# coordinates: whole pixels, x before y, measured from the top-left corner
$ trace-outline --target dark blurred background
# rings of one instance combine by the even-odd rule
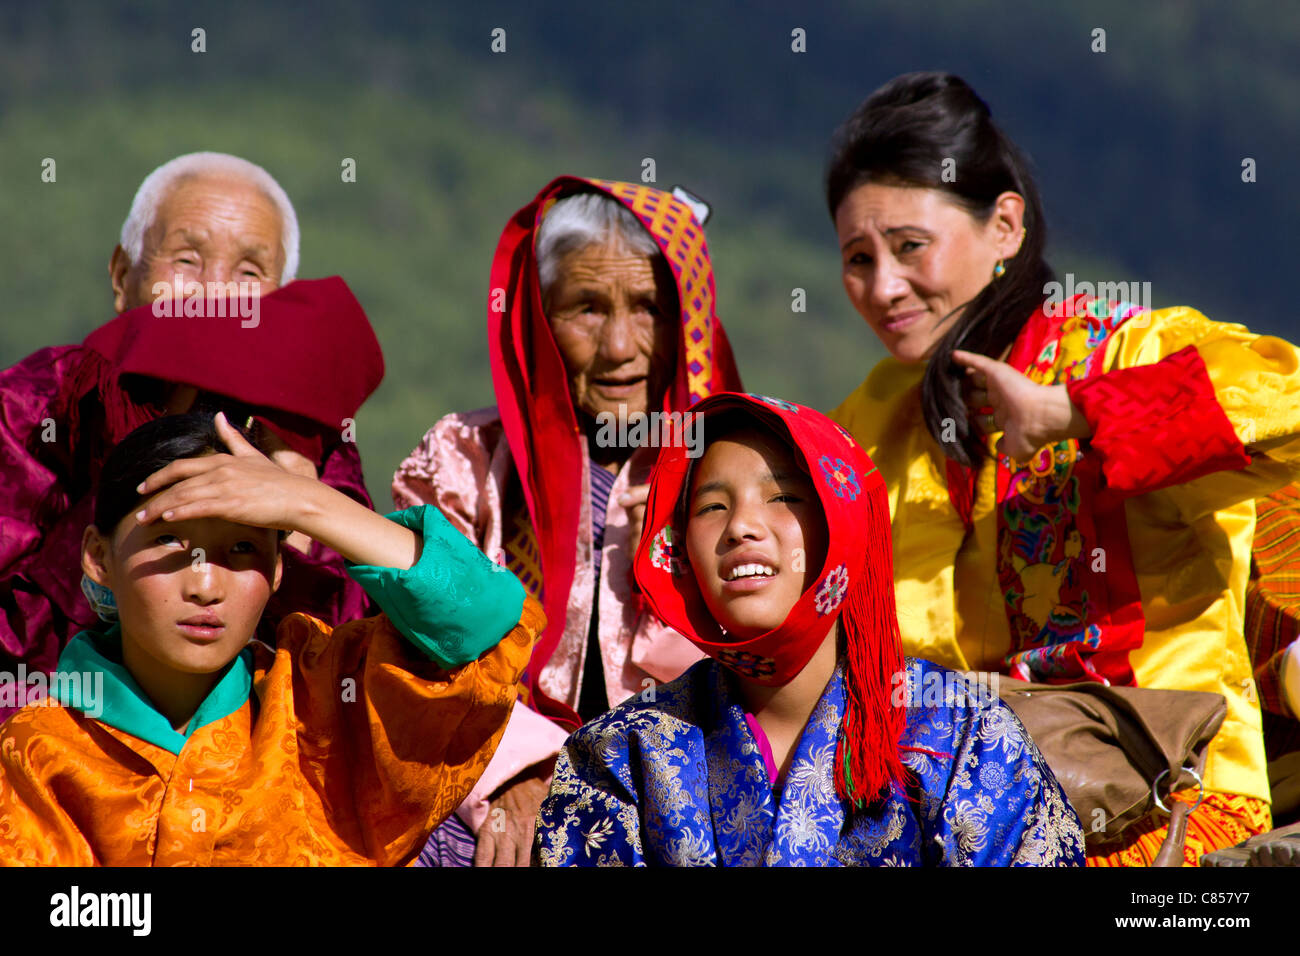
[[[76,342],[112,315],[106,264],[135,190],[146,173],[177,154],[203,149],[232,152],[264,165],[282,183],[297,208],[302,230],[302,278],[342,274],[365,306],[386,353],[388,378],[360,414],[357,434],[375,504],[387,507],[391,472],[438,416],[492,403],[485,338],[488,269],[499,233],[508,216],[557,173],[639,180],[643,158],[654,158],[659,187],[682,183],[714,204],[709,230],[721,309],[748,388],[829,409],[858,384],[882,351],[842,293],[834,237],[820,188],[829,133],[862,98],[898,72],[943,68],[966,77],[1033,160],[1048,210],[1051,262],[1088,281],[1150,281],[1154,305],[1190,304],[1216,319],[1300,340],[1290,289],[1300,147],[1300,4],[1186,2],[830,2],[803,9],[767,1],[613,4],[565,0],[559,4],[288,3],[3,3],[0,17],[0,366],[45,345]],[[340,181],[343,158],[356,159],[357,182]],[[806,289],[807,312],[791,312],[792,289]],[[206,53],[190,52],[193,28],[206,30]],[[45,157],[57,161],[57,183],[40,181]],[[1241,181],[1245,157],[1257,161],[1257,182]],[[506,30],[506,52],[491,52],[493,29]],[[806,32],[806,53],[791,52],[795,28]],[[1092,52],[1096,28],[1105,29],[1105,53]]]

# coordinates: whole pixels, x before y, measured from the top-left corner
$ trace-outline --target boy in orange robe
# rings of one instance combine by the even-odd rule
[[[86,595],[111,628],[78,634],[63,652],[47,700],[28,704],[0,728],[0,863],[119,865],[406,864],[474,786],[501,736],[543,615],[511,574],[503,573],[428,506],[384,518],[318,481],[282,470],[263,456],[220,416],[186,415],[150,421],[127,437],[105,463],[92,524],[82,540],[82,567],[91,582]],[[385,613],[333,629],[301,613],[280,623],[276,649],[248,641],[281,574],[278,532],[302,531],[338,551]]]

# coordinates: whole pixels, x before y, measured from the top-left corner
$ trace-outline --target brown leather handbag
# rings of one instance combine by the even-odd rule
[[[1003,676],[998,681],[999,696],[1019,717],[1065,791],[1082,822],[1088,853],[1107,853],[1119,848],[1128,829],[1144,820],[1168,814],[1170,829],[1153,866],[1182,866],[1186,816],[1195,808],[1174,800],[1170,811],[1162,798],[1173,791],[1200,785],[1208,745],[1226,718],[1226,700],[1222,695],[1203,692],[1108,686],[1093,682],[1058,685],[1027,683]]]

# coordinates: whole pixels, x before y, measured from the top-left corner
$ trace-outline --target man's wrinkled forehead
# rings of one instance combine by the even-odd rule
[[[172,183],[160,202],[148,232],[159,242],[180,238],[199,244],[209,241],[214,233],[233,223],[241,227],[237,240],[246,251],[258,251],[269,254],[279,253],[283,232],[280,210],[273,199],[255,182],[250,179],[223,172],[196,172],[180,177]]]

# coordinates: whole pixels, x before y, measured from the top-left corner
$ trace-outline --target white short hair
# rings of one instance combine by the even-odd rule
[[[635,215],[626,206],[604,193],[580,193],[557,201],[548,212],[538,229],[535,240],[535,250],[543,302],[548,303],[550,292],[557,279],[560,261],[569,254],[591,245],[601,245],[614,238],[630,251],[647,256],[661,255],[661,251],[654,239]]]
[[[144,234],[153,224],[160,206],[172,188],[183,179],[214,173],[237,176],[257,186],[277,208],[280,214],[284,267],[279,280],[280,286],[294,280],[299,262],[299,230],[295,211],[286,193],[274,178],[261,167],[235,155],[213,152],[196,152],[177,157],[158,167],[145,178],[136,193],[121,231],[120,243],[132,265],[139,263],[143,254]]]

